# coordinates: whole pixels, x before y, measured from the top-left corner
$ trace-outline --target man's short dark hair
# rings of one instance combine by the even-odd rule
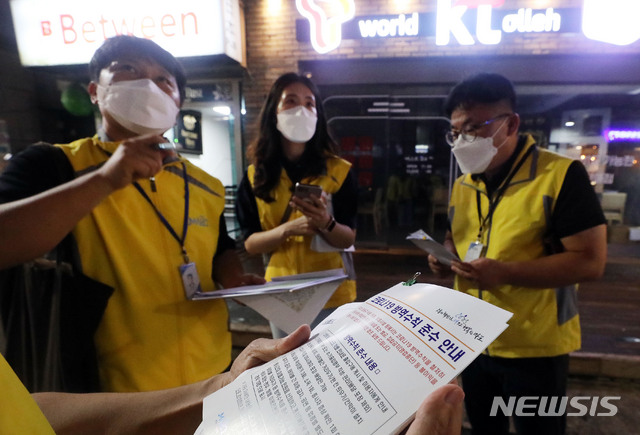
[[[183,67],[172,54],[162,48],[153,41],[146,39],[128,35],[119,35],[108,39],[96,50],[89,64],[89,74],[92,81],[98,82],[101,71],[115,60],[126,54],[132,54],[137,57],[145,57],[150,59],[162,66],[171,74],[175,77],[179,90],[181,104],[185,98],[186,75]]]
[[[511,110],[515,111],[516,105],[516,95],[513,85],[510,80],[500,74],[492,73],[480,73],[470,77],[457,84],[451,91],[445,102],[444,107],[446,115],[450,117],[453,111],[460,108],[467,109],[477,104],[493,104],[502,101],[508,102],[511,106]]]

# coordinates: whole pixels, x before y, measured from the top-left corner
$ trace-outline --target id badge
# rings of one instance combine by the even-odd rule
[[[201,292],[200,281],[198,273],[196,268],[196,264],[194,262],[182,264],[179,268],[184,288],[185,294],[187,299],[191,300],[196,292]]]
[[[481,242],[475,241],[477,242],[472,242],[469,247],[464,259],[464,262],[470,262],[479,258],[480,258],[483,250],[484,246]]]

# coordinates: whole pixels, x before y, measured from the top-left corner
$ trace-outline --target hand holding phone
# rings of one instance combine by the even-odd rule
[[[300,183],[296,183],[294,192],[294,196],[304,200],[310,200],[310,195],[314,195],[320,198],[322,194],[322,187],[317,185],[304,184]]]

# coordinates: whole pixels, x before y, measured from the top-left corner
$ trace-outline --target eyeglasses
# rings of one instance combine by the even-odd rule
[[[466,126],[463,131],[459,132],[460,131],[450,130],[445,133],[445,138],[448,144],[453,147],[455,142],[461,135],[463,139],[468,142],[473,142],[478,136],[478,131],[484,127],[492,123],[497,120],[502,118],[511,116],[511,113],[505,113],[478,124]]]

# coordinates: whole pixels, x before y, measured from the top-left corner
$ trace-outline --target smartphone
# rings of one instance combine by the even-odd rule
[[[177,149],[174,143],[172,142],[163,142],[165,143],[160,143],[156,145],[156,148],[160,150],[167,150],[174,151]]]
[[[322,192],[322,187],[317,185],[304,184],[300,183],[296,183],[294,192],[294,196],[304,200],[305,199],[309,199],[311,194],[321,198]]]

